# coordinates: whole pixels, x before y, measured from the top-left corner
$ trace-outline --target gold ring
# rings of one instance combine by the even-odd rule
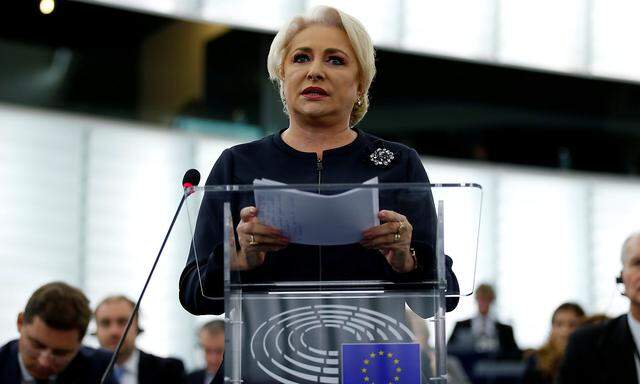
[[[394,234],[393,242],[394,240],[394,242],[398,242],[399,241],[401,237],[400,232],[399,234],[398,232]]]
[[[254,234],[250,234],[249,237],[250,235],[250,240],[249,245],[250,245],[254,246],[259,244],[255,239],[255,238]]]
[[[399,221],[399,226],[397,230],[397,233],[401,233],[405,230],[404,229],[405,226],[403,221]]]

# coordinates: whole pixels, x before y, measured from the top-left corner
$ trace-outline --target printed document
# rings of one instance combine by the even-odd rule
[[[312,245],[336,245],[356,243],[362,239],[362,231],[380,224],[378,217],[379,207],[378,188],[356,188],[339,194],[331,195],[325,195],[292,189],[270,189],[254,190],[255,203],[258,210],[258,218],[263,224],[280,229],[284,235],[293,243]],[[267,179],[255,179],[254,185],[286,186],[286,184]],[[378,184],[378,177],[365,182],[364,184]]]

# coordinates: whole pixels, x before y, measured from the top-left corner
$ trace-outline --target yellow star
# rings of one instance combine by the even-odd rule
[[[400,378],[397,376],[395,376],[394,379],[395,381],[399,381]]]
[[[374,357],[376,356],[374,352],[371,352],[369,356],[372,358],[376,358]]]
[[[367,359],[365,359],[364,362],[365,365],[367,365],[371,362]]]
[[[382,350],[381,350],[377,353],[381,356],[385,355],[384,354],[384,351]]]
[[[397,367],[396,370],[396,372],[401,372],[402,371],[401,367]]]
[[[367,371],[367,369],[366,368],[362,368],[361,371],[362,373],[366,373]]]
[[[365,382],[368,382],[369,381],[369,377],[367,376],[365,376],[364,379]]]
[[[387,355],[388,359],[389,358],[393,357],[393,353],[389,352]]]
[[[395,359],[393,360],[394,364],[398,364],[399,363],[399,359]]]

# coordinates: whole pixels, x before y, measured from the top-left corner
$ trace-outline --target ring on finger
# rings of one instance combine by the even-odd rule
[[[250,238],[249,245],[250,245],[254,246],[259,244],[255,239],[255,238],[254,234],[249,234]]]
[[[399,234],[403,232],[405,228],[405,226],[404,221],[399,221],[399,225],[397,229],[397,233]]]
[[[401,236],[399,232],[396,232],[394,235],[393,242],[398,242],[400,240]]]

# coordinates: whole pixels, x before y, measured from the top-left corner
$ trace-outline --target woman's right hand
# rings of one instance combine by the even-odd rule
[[[237,251],[236,257],[231,266],[231,270],[249,270],[261,265],[264,261],[266,252],[274,251],[278,251],[289,245],[289,239],[283,236],[279,229],[261,224],[257,216],[258,210],[253,206],[243,208],[240,212],[240,221],[236,229],[241,250]]]

